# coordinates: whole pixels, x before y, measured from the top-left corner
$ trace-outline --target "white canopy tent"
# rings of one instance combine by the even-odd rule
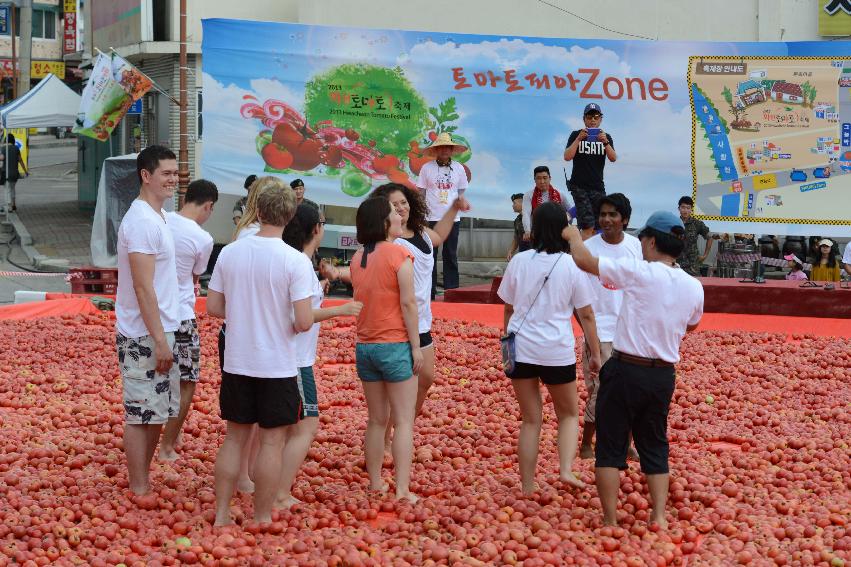
[[[0,124],[6,129],[21,128],[73,127],[75,123],[81,105],[81,96],[68,87],[63,81],[53,74],[49,74],[29,91],[6,105],[0,108]]]

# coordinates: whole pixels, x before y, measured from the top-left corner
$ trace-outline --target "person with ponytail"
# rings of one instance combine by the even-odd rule
[[[319,426],[319,415],[318,396],[313,367],[315,361],[321,321],[342,316],[356,316],[361,312],[362,304],[355,300],[335,307],[321,308],[324,295],[320,281],[314,275],[312,285],[313,289],[311,297],[314,324],[308,331],[297,334],[295,338],[298,370],[297,381],[304,408],[304,418],[291,428],[283,452],[283,464],[280,483],[275,504],[275,508],[288,508],[300,502],[290,493],[296,475],[308,452]],[[286,244],[303,253],[310,260],[318,248],[324,235],[324,223],[317,209],[308,204],[300,204],[297,208],[294,216],[284,230],[283,239]]]
[[[362,246],[351,259],[350,272],[355,300],[364,304],[357,320],[356,367],[363,386],[368,412],[368,420],[365,439],[365,460],[371,490],[385,492],[388,488],[381,476],[384,454],[384,439],[391,411],[394,417],[392,452],[395,469],[395,494],[397,499],[418,500],[409,488],[413,449],[413,425],[418,388],[417,376],[424,364],[420,341],[412,253],[393,241],[403,235],[402,218],[384,197],[369,197],[360,204],[356,216],[357,239]]]
[[[518,250],[522,252],[531,248],[531,220],[534,210],[544,202],[554,202],[565,210],[568,216],[568,220],[572,219],[570,212],[572,205],[568,197],[560,190],[552,186],[550,170],[547,166],[541,165],[534,168],[533,173],[535,186],[523,195],[522,218],[524,233]]]

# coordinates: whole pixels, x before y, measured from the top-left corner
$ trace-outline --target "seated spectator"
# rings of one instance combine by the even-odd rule
[[[842,260],[844,267],[845,272],[851,277],[851,241],[846,246],[844,252]]]
[[[840,281],[840,263],[838,259],[838,248],[832,240],[826,238],[818,241],[819,256],[813,263],[811,278],[814,281],[836,282]]]
[[[808,279],[803,269],[803,263],[795,254],[786,254],[783,259],[787,260],[790,271],[786,276],[786,280],[806,280]]]

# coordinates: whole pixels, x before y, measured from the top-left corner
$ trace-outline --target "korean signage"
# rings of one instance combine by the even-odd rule
[[[65,13],[72,12],[76,13],[77,9],[77,0],[64,0],[64,11]]]
[[[818,31],[820,36],[844,36],[851,35],[851,0],[819,0],[817,3],[819,12],[818,15]]]
[[[72,53],[76,51],[77,37],[77,13],[73,11],[65,11],[63,19],[63,53]]]
[[[0,6],[0,35],[7,35],[10,33],[9,24],[9,19],[10,9],[8,5]]]
[[[65,75],[65,63],[61,61],[32,61],[31,66],[31,79],[41,79],[51,73],[63,79]],[[10,59],[0,59],[0,73],[3,76],[11,76],[13,72],[13,61]],[[20,74],[19,68],[17,71]]]
[[[632,224],[639,227],[654,210],[674,210],[679,197],[690,194],[695,202],[695,212],[716,231],[851,236],[851,150],[841,144],[851,142],[851,108],[847,103],[851,80],[851,59],[847,42],[672,42],[513,37],[378,30],[207,18],[203,22],[204,145],[201,172],[224,192],[239,193],[247,170],[281,177],[287,181],[308,176],[311,198],[328,205],[355,207],[377,186],[391,181],[415,188],[435,138],[446,133],[467,149],[452,158],[471,179],[466,195],[477,217],[511,220],[510,196],[520,188],[531,188],[533,167],[548,165],[554,186],[566,191],[565,177],[574,165],[562,159],[570,133],[583,127],[582,110],[590,101],[600,106],[617,151],[617,162],[605,165],[606,190],[625,193],[632,201]],[[801,192],[800,186],[824,182],[817,191]],[[345,233],[336,242],[339,247],[354,244]]]

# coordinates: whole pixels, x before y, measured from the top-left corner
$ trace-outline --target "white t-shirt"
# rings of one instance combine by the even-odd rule
[[[317,322],[313,324],[310,330],[297,334],[295,338],[298,359],[297,363],[299,368],[311,367],[315,362],[319,335],[321,324]],[[311,305],[313,310],[321,308],[324,295],[322,287],[317,277],[313,273],[312,277],[313,285],[311,299]]]
[[[296,376],[298,370],[293,312],[293,303],[310,297],[313,292],[313,283],[316,278],[310,262],[303,253],[292,248],[279,238],[255,236],[242,238],[224,247],[219,255],[208,289],[225,294],[227,335],[224,363],[224,370],[230,373],[260,378],[286,378]]]
[[[522,200],[522,209],[521,216],[524,232],[531,232],[532,200],[535,190],[534,188],[524,193]],[[559,193],[561,200],[561,205],[568,214],[573,205],[565,192],[558,189],[554,188]],[[549,191],[543,191],[541,203],[549,202]]]
[[[425,199],[428,209],[426,220],[435,222],[441,220],[443,216],[461,191],[465,190],[469,185],[463,165],[454,161],[450,161],[449,165],[444,167],[439,166],[435,160],[425,163],[420,170],[417,187],[424,191]],[[455,221],[460,220],[460,211],[456,216]]]
[[[244,238],[248,236],[252,236],[258,233],[260,229],[260,223],[251,223],[241,229],[237,235],[236,240]]]
[[[195,307],[194,276],[203,274],[206,270],[214,243],[212,236],[195,221],[187,218],[176,212],[167,212],[166,217],[174,241],[180,304],[180,320],[190,320],[195,318]]]
[[[418,333],[422,334],[431,330],[432,321],[431,298],[432,273],[434,265],[434,257],[432,251],[426,254],[419,248],[404,238],[397,238],[394,242],[406,248],[414,257],[413,267],[414,271],[414,288],[418,311]],[[428,234],[424,231],[421,235],[431,251],[433,249],[433,244]]]
[[[679,362],[679,347],[688,325],[696,325],[703,315],[704,293],[701,282],[680,269],[657,262],[648,262],[640,259],[626,258],[615,260],[608,258],[599,258],[600,280],[605,284],[611,284],[623,290],[624,296],[613,342],[613,348],[623,353],[648,358],[655,358],[674,363]]]
[[[597,333],[600,342],[612,342],[614,337],[619,314],[623,300],[623,291],[612,285],[603,285],[597,276],[587,274],[596,292],[597,297],[592,305],[595,316]],[[618,244],[613,245],[606,242],[600,234],[595,235],[584,242],[589,251],[598,258],[609,258],[613,259],[626,258],[642,259],[641,243],[638,238],[624,232],[624,239]]]
[[[153,285],[159,308],[160,319],[165,332],[174,332],[179,328],[180,316],[174,242],[170,231],[164,218],[146,202],[140,199],[135,199],[122,219],[118,232],[118,283],[116,297],[116,325],[118,332],[129,338],[137,338],[151,334],[143,321],[134,287],[128,254],[135,253],[155,255],[155,263]]]
[[[851,264],[851,242],[850,242],[846,245],[842,259],[842,263],[845,264]]]
[[[513,306],[514,310],[508,325],[508,332],[515,332],[516,361],[547,366],[568,366],[576,363],[574,348],[575,342],[571,320],[575,308],[580,308],[590,305],[594,299],[594,292],[587,277],[577,266],[569,254],[546,254],[530,250],[515,255],[508,264],[497,294],[505,303]],[[542,287],[544,277],[553,269],[546,284]],[[528,311],[529,314],[521,326],[521,322]],[[540,294],[532,307],[534,300],[540,289]]]

